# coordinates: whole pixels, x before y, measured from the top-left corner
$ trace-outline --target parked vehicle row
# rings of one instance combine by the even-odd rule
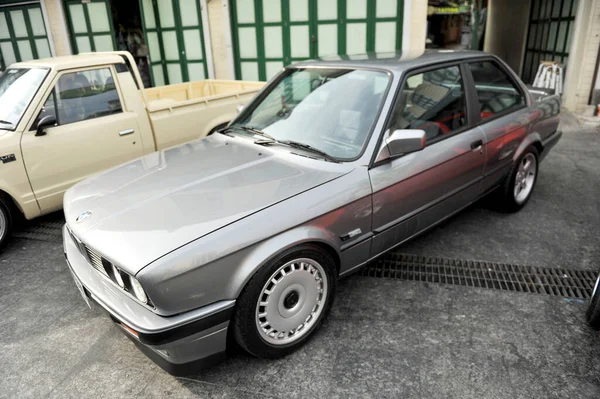
[[[93,174],[147,154],[206,136],[215,129],[224,126],[237,115],[236,107],[249,101],[263,86],[263,82],[227,81],[209,80],[145,89],[132,56],[126,52],[107,52],[30,61],[13,65],[0,76],[0,206],[0,248],[7,242],[14,220],[22,216],[29,219],[61,209],[64,192],[74,184]]]

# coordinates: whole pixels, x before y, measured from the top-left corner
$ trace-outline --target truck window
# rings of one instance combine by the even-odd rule
[[[469,63],[469,68],[473,76],[479,102],[481,117],[483,119],[489,118],[495,115],[507,112],[512,109],[519,107],[525,104],[525,100],[520,91],[506,73],[496,62],[491,61]]]
[[[75,72],[62,75],[59,79],[55,88],[56,98],[56,108],[58,112],[57,122],[61,125],[102,117],[122,112],[122,108],[110,68],[103,68],[91,70]]]
[[[391,129],[420,129],[425,131],[429,142],[453,133],[467,125],[465,92],[459,66],[452,66],[416,74],[409,77],[401,92],[393,114]]]
[[[36,119],[32,126],[30,130],[35,130],[40,120],[44,117],[49,115],[53,115],[58,125],[58,116],[56,110],[55,90],[53,90],[48,97]]]

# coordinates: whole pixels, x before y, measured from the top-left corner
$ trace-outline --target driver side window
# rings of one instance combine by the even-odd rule
[[[122,106],[115,85],[113,76],[110,68],[103,68],[63,74],[59,79],[52,93],[49,97],[41,111],[38,120],[46,114],[52,107],[57,117],[58,124],[63,125],[110,115],[122,112]]]
[[[420,129],[425,131],[428,142],[438,139],[455,132],[467,125],[467,109],[462,77],[458,66],[452,66],[424,72],[409,76],[401,92],[394,112],[391,130],[402,129]]]

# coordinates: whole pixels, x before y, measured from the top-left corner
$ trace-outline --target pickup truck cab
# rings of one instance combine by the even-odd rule
[[[145,89],[133,59],[128,52],[105,52],[38,60],[11,65],[0,77],[0,248],[6,242],[15,218],[22,214],[27,220],[62,208],[63,193],[71,186],[92,174],[155,151],[204,137],[216,129],[225,125],[237,115],[237,107],[248,102],[264,84],[259,82],[209,80]]]

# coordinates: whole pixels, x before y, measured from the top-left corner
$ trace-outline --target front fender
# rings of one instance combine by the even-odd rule
[[[246,284],[258,270],[279,254],[295,246],[310,242],[317,243],[328,247],[336,253],[338,259],[340,258],[339,245],[339,238],[331,231],[312,225],[303,225],[284,232],[278,235],[272,237],[252,247],[247,253],[235,271],[225,289],[230,298],[237,298]]]

